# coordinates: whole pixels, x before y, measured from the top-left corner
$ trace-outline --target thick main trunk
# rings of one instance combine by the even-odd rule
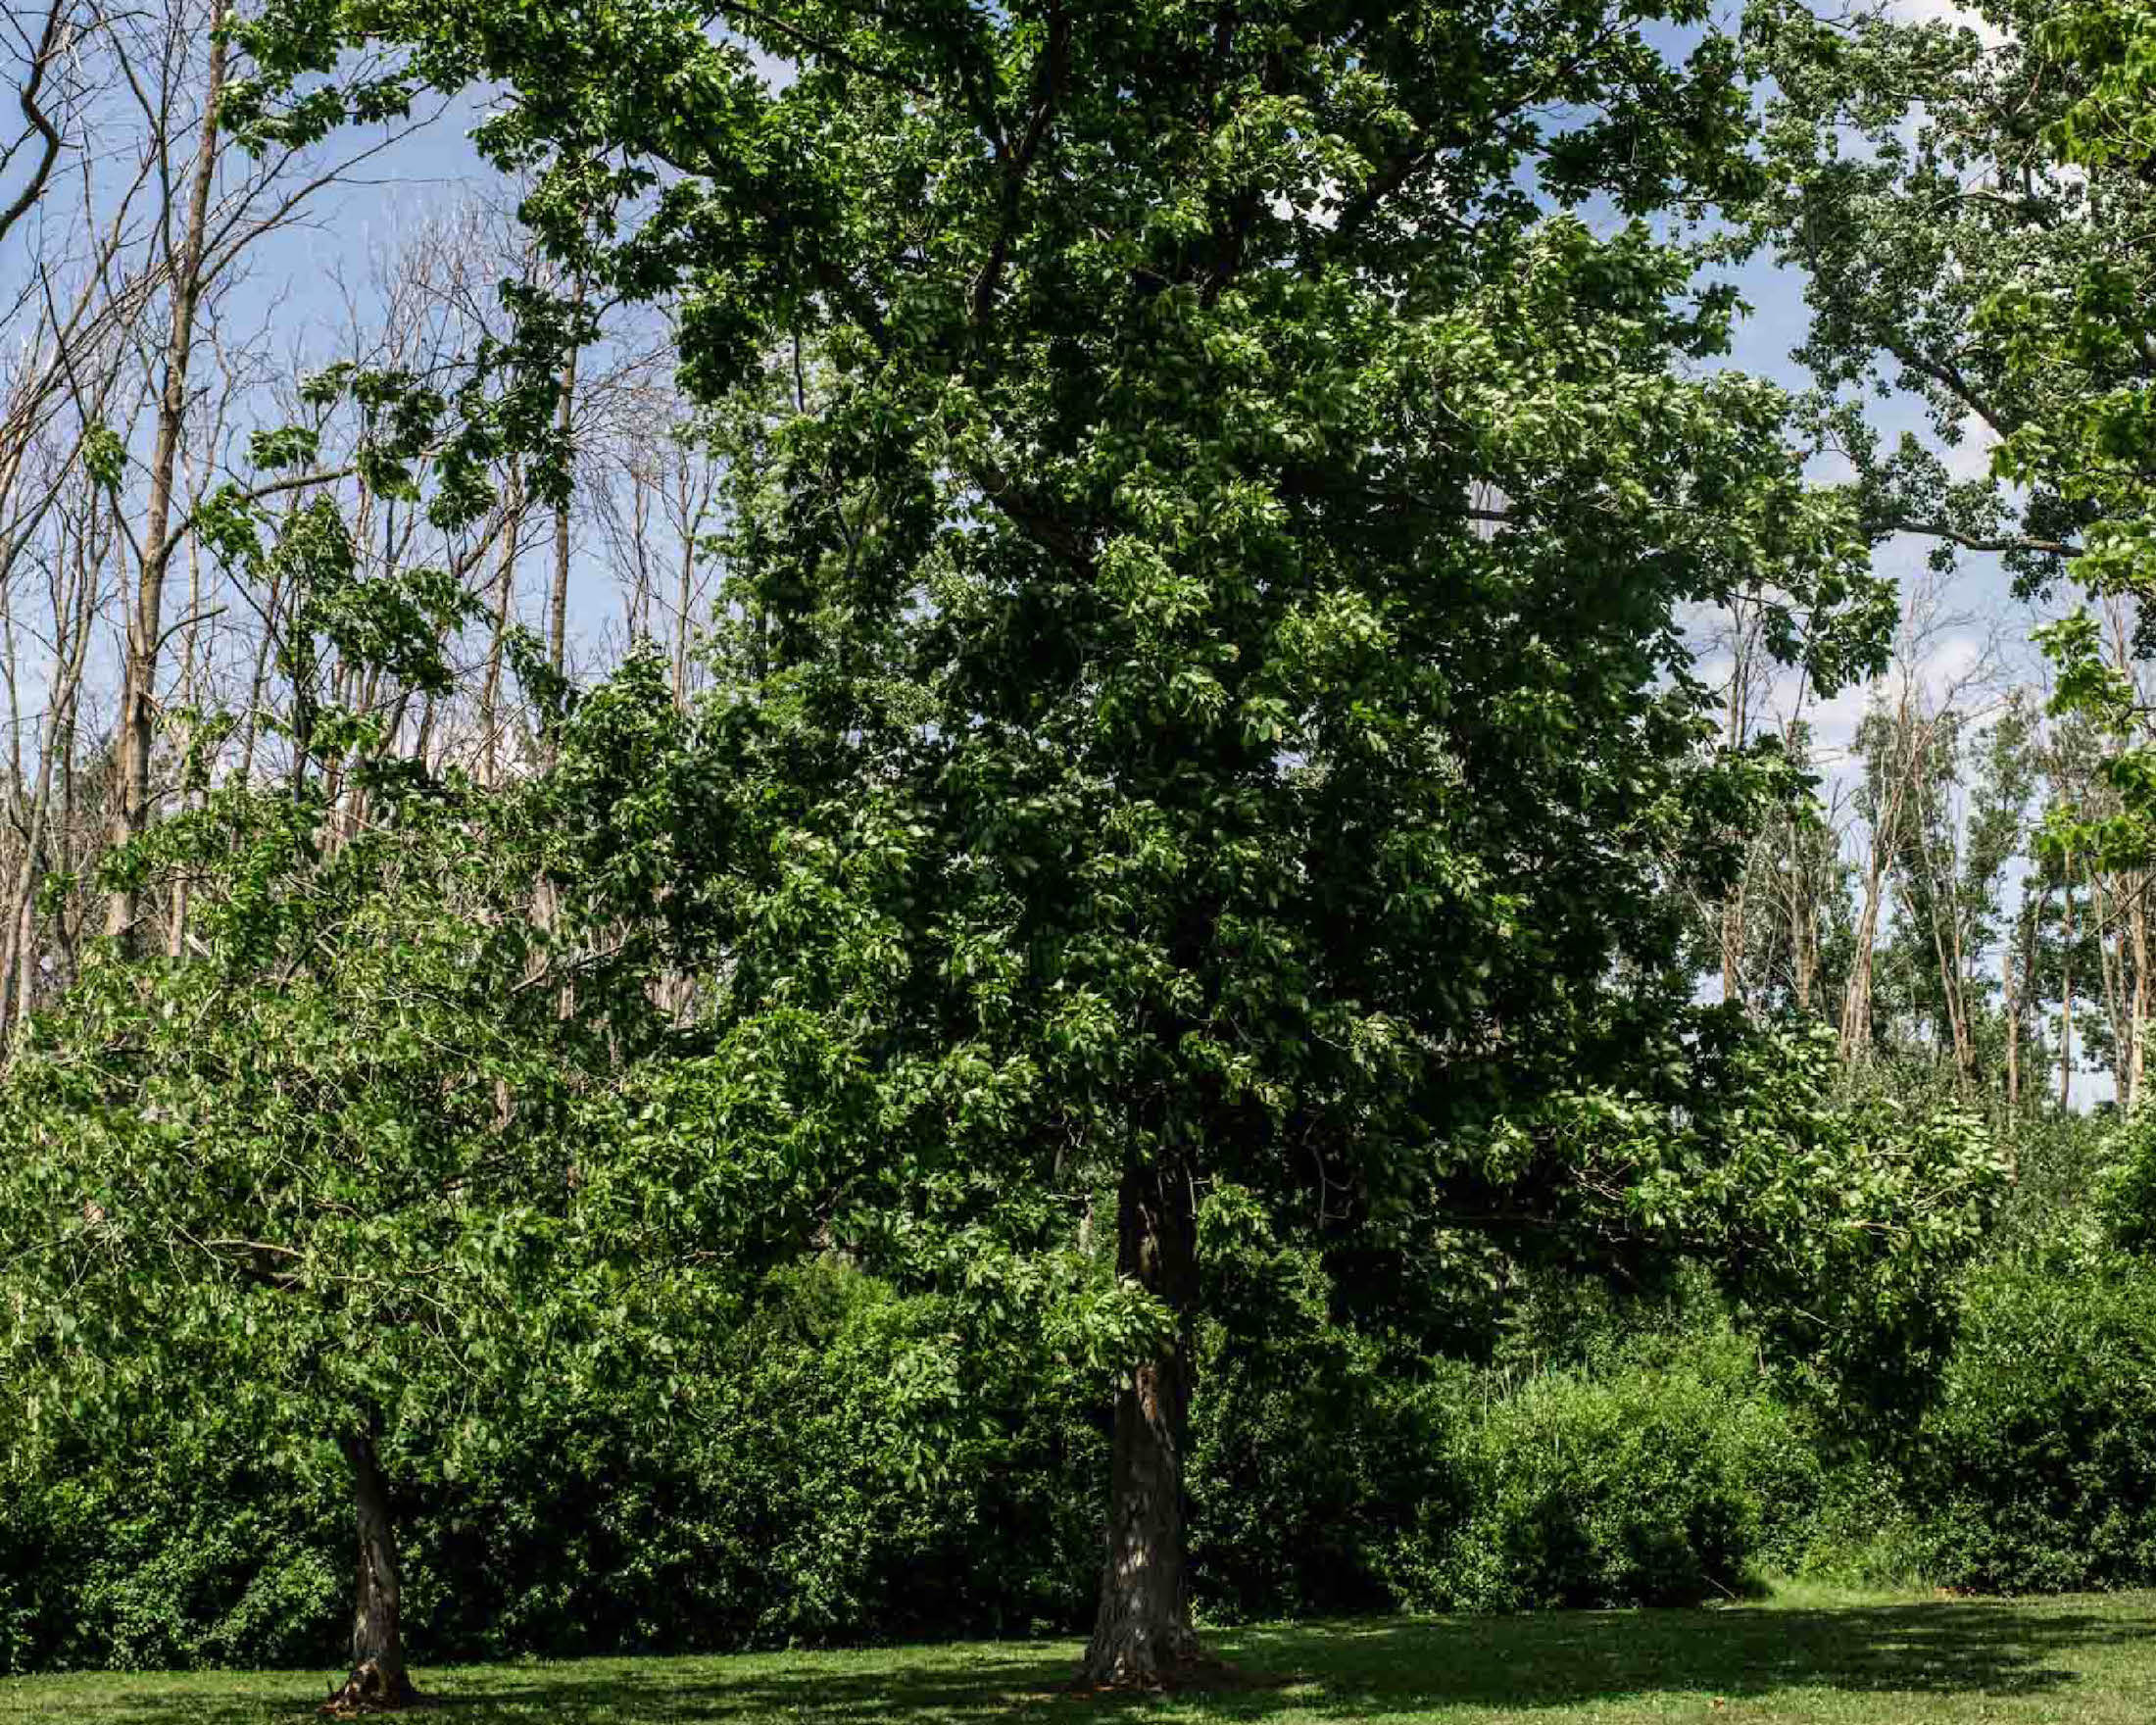
[[[343,1439],[343,1448],[353,1470],[357,1527],[357,1582],[351,1652],[353,1668],[344,1685],[331,1697],[322,1711],[337,1714],[389,1711],[416,1704],[420,1699],[408,1673],[401,1638],[400,1602],[394,1532],[372,1436],[359,1432]]]
[[[1180,1169],[1156,1167],[1125,1171],[1119,1197],[1119,1269],[1162,1300],[1179,1318],[1175,1342],[1136,1369],[1119,1390],[1115,1411],[1106,1541],[1097,1620],[1082,1669],[1085,1683],[1105,1688],[1150,1688],[1171,1683],[1200,1658],[1187,1599],[1183,1485],[1192,1385],[1188,1329],[1196,1292],[1193,1208],[1188,1179]]]

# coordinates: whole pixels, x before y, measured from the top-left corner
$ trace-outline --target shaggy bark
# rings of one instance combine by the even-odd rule
[[[1179,1319],[1174,1343],[1138,1367],[1120,1389],[1116,1403],[1106,1545],[1098,1614],[1082,1673],[1087,1685],[1121,1689],[1169,1685],[1200,1657],[1188,1607],[1183,1489],[1192,1385],[1187,1330],[1196,1293],[1195,1225],[1189,1181],[1181,1169],[1170,1166],[1125,1171],[1119,1197],[1119,1269],[1162,1300]]]
[[[407,1669],[401,1638],[400,1600],[394,1531],[372,1435],[355,1432],[341,1442],[352,1468],[357,1515],[357,1580],[350,1676],[324,1706],[325,1713],[344,1715],[394,1710],[417,1704],[420,1700]]]

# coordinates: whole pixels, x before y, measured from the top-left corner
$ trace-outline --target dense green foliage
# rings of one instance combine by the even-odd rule
[[[1446,1529],[1434,1503],[1422,1511],[1422,1536],[1398,1587],[1398,1602],[1416,1609],[1482,1610],[1689,1603],[1738,1597],[1772,1544],[1787,1548],[1822,1495],[1824,1470],[1804,1423],[1764,1391],[1748,1349],[1706,1345],[1673,1359],[1631,1361],[1603,1375],[1554,1374],[1531,1381],[1470,1427],[1455,1464],[1467,1515]]]
[[[696,1415],[662,1440],[639,1445],[604,1423],[537,1424],[452,1489],[418,1486],[407,1493],[406,1587],[413,1633],[435,1658],[711,1649],[949,1634],[1068,1632],[1091,1606],[1103,1431],[1089,1384],[1041,1362],[1027,1379],[977,1385],[968,1405],[999,1421],[926,1466],[897,1378],[950,1357],[949,1310],[832,1267],[790,1282],[703,1364]],[[1741,1589],[1771,1536],[1819,1498],[1818,1468],[1790,1415],[1767,1400],[1748,1350],[1730,1341],[1620,1360],[1608,1374],[1547,1371],[1509,1391],[1505,1376],[1446,1366],[1407,1372],[1338,1334],[1229,1354],[1214,1336],[1200,1362],[1224,1379],[1200,1422],[1193,1475],[1195,1586],[1213,1620],[1396,1606],[1479,1610],[1540,1603],[1695,1602]],[[6,1483],[0,1659],[7,1667],[301,1663],[335,1644],[345,1582],[346,1512],[337,1475],[260,1458],[209,1426],[157,1431],[155,1447],[121,1464],[49,1454]]]
[[[1942,1584],[1988,1592],[2020,1593],[2146,1585],[2156,1577],[2156,1276],[2140,1265],[2063,1269],[2002,1265],[1975,1279],[1966,1302],[1961,1336],[1937,1405],[1926,1421],[1908,1494],[1921,1512],[1926,1569]]]
[[[1027,1381],[978,1385],[974,1405],[998,1430],[961,1436],[929,1466],[907,1384],[927,1372],[957,1373],[945,1310],[829,1267],[776,1288],[758,1316],[698,1359],[695,1412],[654,1439],[603,1414],[522,1423],[451,1486],[416,1483],[401,1493],[409,1631],[436,1657],[706,1649],[881,1636],[1025,1632],[1036,1625],[1070,1626],[1089,1594],[1098,1509],[1087,1484],[1102,1444],[1081,1394],[1044,1370]],[[122,1456],[29,1451],[4,1488],[0,1666],[303,1662],[335,1646],[348,1603],[349,1487],[339,1472],[251,1449],[241,1433],[213,1422],[150,1427],[147,1446]]]
[[[2149,1381],[2156,1377],[2156,1281],[2110,1241],[2132,1235],[2147,1135],[2061,1127],[2018,1195],[1995,1256],[1965,1276],[1936,1396],[1890,1458],[1839,1439],[1836,1407],[1724,1326],[1707,1283],[1682,1281],[1643,1301],[1543,1272],[1515,1288],[1478,1364],[1413,1356],[1331,1321],[1314,1265],[1265,1255],[1233,1256],[1197,1361],[1207,1394],[1194,1422],[1193,1589],[1207,1621],[1386,1608],[1490,1611],[1552,1605],[1699,1602],[1745,1595],[1768,1573],[2019,1591],[2156,1582]],[[686,1415],[657,1428],[603,1401],[515,1426],[451,1480],[397,1454],[411,1633],[431,1658],[696,1650],[956,1634],[1062,1634],[1085,1622],[1097,1560],[1105,1426],[1091,1376],[1054,1355],[967,1345],[965,1307],[831,1263],[782,1274],[738,1317],[715,1318],[676,1363],[695,1391]],[[149,1422],[128,1452],[17,1444],[0,1494],[0,1663],[12,1668],[307,1662],[333,1646],[346,1607],[348,1513],[341,1474],[302,1450],[255,1447],[238,1424]]]

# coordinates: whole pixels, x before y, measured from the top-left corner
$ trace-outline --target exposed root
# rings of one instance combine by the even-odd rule
[[[1269,1673],[1251,1673],[1196,1646],[1172,1658],[1149,1662],[1143,1669],[1126,1669],[1110,1677],[1098,1676],[1090,1666],[1081,1672],[1068,1693],[1081,1696],[1260,1691],[1282,1687],[1294,1679]]]
[[[341,1718],[405,1710],[431,1704],[418,1693],[405,1669],[388,1670],[371,1659],[361,1662],[318,1710],[325,1716]]]

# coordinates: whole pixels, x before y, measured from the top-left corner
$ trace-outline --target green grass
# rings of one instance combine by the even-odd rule
[[[1766,1605],[1704,1611],[1585,1612],[1507,1619],[1391,1620],[1247,1629],[1212,1636],[1213,1648],[1278,1686],[1215,1696],[1100,1699],[1064,1694],[1079,1649],[1070,1642],[953,1645],[855,1651],[439,1668],[419,1672],[445,1725],[504,1722],[854,1725],[973,1725],[984,1720],[1252,1720],[1287,1725],[1348,1720],[1615,1725],[1665,1720],[1788,1725],[1914,1725],[1918,1722],[2050,1721],[2065,1725],[2147,1725],[2156,1718],[2156,1594],[2004,1602],[1946,1600]],[[0,1725],[58,1719],[74,1725],[263,1725],[305,1718],[330,1682],[328,1672],[86,1675],[0,1680]]]

